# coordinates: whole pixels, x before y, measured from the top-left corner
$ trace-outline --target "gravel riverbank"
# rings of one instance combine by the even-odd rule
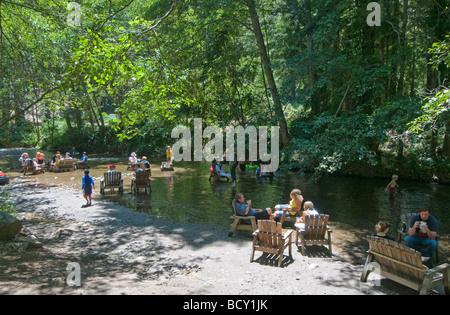
[[[169,222],[95,198],[91,207],[81,207],[86,203],[78,190],[68,188],[29,186],[13,183],[9,188],[10,200],[15,206],[17,217],[23,221],[22,237],[35,240],[30,247],[18,241],[0,244],[0,284],[0,294],[116,294],[235,295],[335,295],[340,294],[367,295],[416,294],[406,288],[383,279],[380,287],[375,280],[364,283],[359,282],[362,265],[355,265],[341,255],[338,243],[334,247],[335,256],[328,257],[326,249],[319,247],[309,251],[305,257],[293,243],[293,255],[290,259],[286,250],[282,268],[276,267],[277,259],[256,253],[254,262],[250,264],[251,242],[250,233],[238,232],[232,237],[227,237],[227,229],[206,225]],[[68,286],[67,279],[75,269],[68,268],[72,262],[79,266],[81,286]]]

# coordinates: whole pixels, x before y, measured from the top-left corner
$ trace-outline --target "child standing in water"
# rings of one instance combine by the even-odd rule
[[[167,146],[166,153],[167,162],[172,163],[173,158],[172,151],[172,150],[170,146]]]
[[[398,186],[397,181],[399,177],[398,175],[392,175],[392,179],[389,183],[385,189],[385,191],[388,191],[388,189],[391,197],[395,196],[396,188],[399,188],[399,184]]]
[[[84,173],[86,174],[82,177],[82,183],[83,195],[87,202],[86,207],[88,206],[92,206],[91,195],[92,197],[92,190],[95,189],[95,186],[93,178],[89,175],[89,171],[87,168]]]

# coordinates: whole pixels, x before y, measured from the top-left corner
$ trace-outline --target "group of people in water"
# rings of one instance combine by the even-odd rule
[[[274,179],[274,172],[261,172],[261,165],[258,165],[253,162],[247,163],[242,162],[238,161],[230,161],[230,171],[229,173],[225,171],[221,162],[214,159],[212,162],[210,169],[210,173],[209,182],[216,175],[222,177],[227,178],[227,182],[230,178],[234,186],[238,181],[236,175],[236,169],[240,173],[246,170],[255,170],[255,173],[258,178],[262,177]]]
[[[33,167],[36,169],[34,170],[44,169],[45,167],[45,157],[44,153],[38,152],[36,153],[36,157],[32,158],[30,157],[28,153],[24,152],[19,158],[19,161],[21,165],[22,169],[24,169],[28,167]]]
[[[24,152],[19,158],[19,162],[23,170],[24,169],[30,167],[34,167],[35,170],[41,170],[45,169],[45,154],[41,152],[37,152],[35,158],[31,158],[28,153]],[[57,166],[61,160],[74,160],[70,152],[65,153],[64,158],[58,150],[56,154],[51,157],[48,162],[48,167]],[[75,165],[83,167],[87,165],[88,156],[86,152],[82,152],[82,157],[78,160],[74,161]]]

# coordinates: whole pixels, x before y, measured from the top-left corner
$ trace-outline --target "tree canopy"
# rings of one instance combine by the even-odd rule
[[[306,0],[78,0],[73,2],[58,0],[1,0],[0,8],[0,146],[37,146],[51,149],[75,146],[81,150],[93,150],[123,153],[133,150],[149,154],[161,152],[170,141],[170,130],[178,125],[193,126],[193,118],[202,118],[204,125],[229,126],[280,126],[282,168],[325,173],[339,172],[376,175],[397,172],[412,177],[447,176],[450,171],[449,68],[450,0],[380,0],[381,14],[379,27],[367,25],[368,0],[314,1]]]

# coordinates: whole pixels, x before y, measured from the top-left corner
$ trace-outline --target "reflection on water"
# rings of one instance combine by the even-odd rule
[[[300,188],[305,200],[312,200],[319,212],[330,214],[331,224],[337,223],[348,228],[372,233],[378,220],[388,220],[391,224],[391,234],[395,237],[395,232],[401,224],[400,213],[416,212],[420,205],[428,205],[440,222],[439,231],[442,236],[449,234],[450,218],[450,187],[434,183],[421,183],[399,179],[400,190],[397,196],[392,200],[384,190],[390,179],[368,179],[333,176],[326,176],[319,178],[294,174],[280,174],[273,180],[256,180],[254,171],[238,174],[239,181],[234,187],[231,183],[221,182],[211,184],[208,180],[210,163],[188,162],[175,163],[175,172],[160,172],[159,166],[162,159],[151,159],[152,170],[151,195],[142,193],[136,196],[130,193],[130,187],[132,171],[126,171],[127,158],[110,158],[103,156],[90,156],[91,174],[96,181],[97,188],[94,199],[99,198],[122,204],[127,207],[169,220],[189,222],[199,222],[229,228],[231,209],[230,205],[233,197],[237,192],[243,192],[254,208],[274,207],[278,203],[288,203],[290,190]],[[36,185],[69,187],[81,190],[82,170],[60,173],[49,173],[23,176],[14,167],[18,166],[17,160],[23,150],[0,150],[0,167],[8,169],[8,175],[15,182],[23,182]],[[124,195],[110,194],[100,197],[98,186],[103,175],[110,163],[115,163],[123,174],[125,190]],[[34,156],[38,150],[26,149],[30,156]],[[45,152],[46,159],[54,153]]]

